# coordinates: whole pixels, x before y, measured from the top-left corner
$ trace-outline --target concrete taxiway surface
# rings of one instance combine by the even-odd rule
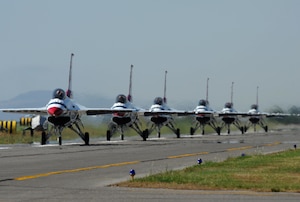
[[[246,191],[203,191],[148,189],[122,188],[109,185],[130,179],[129,173],[130,169],[134,169],[139,177],[168,170],[178,169],[196,164],[199,157],[204,161],[221,161],[229,157],[243,154],[266,153],[290,149],[296,144],[300,145],[300,130],[296,127],[282,130],[265,133],[255,133],[224,135],[219,136],[215,135],[196,135],[192,137],[188,135],[178,139],[173,136],[164,136],[160,139],[152,138],[145,142],[136,137],[129,138],[124,141],[111,141],[91,140],[91,146],[82,146],[78,144],[68,144],[63,142],[63,146],[51,145],[42,146],[38,144],[26,145],[0,145],[0,201],[142,201],[200,201],[214,201],[218,200],[231,201],[299,201],[300,194],[294,193],[261,193]]]

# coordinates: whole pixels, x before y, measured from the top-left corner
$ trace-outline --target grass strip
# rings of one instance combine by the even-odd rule
[[[135,187],[146,188],[166,188],[177,189],[200,190],[248,190],[266,192],[296,192],[300,193],[300,150],[290,150],[288,151],[265,155],[242,156],[235,158],[230,158],[223,162],[205,162],[201,165],[197,165],[178,171],[167,171],[163,173],[148,176],[143,178],[139,178],[118,184],[117,186]]]

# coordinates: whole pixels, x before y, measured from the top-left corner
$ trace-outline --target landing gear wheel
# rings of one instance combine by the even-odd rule
[[[148,129],[147,129],[143,131],[142,135],[143,141],[146,141],[148,137],[149,133]]]
[[[107,141],[110,141],[111,137],[111,132],[112,131],[108,130],[107,129],[106,136]]]
[[[62,145],[62,137],[60,137],[62,136],[58,137],[58,141],[59,145]]]
[[[47,140],[46,134],[47,133],[43,131],[41,135],[41,145],[45,145]]]
[[[84,139],[85,145],[89,145],[89,134],[87,131],[84,135]]]
[[[265,126],[264,128],[265,132],[268,132],[268,126]]]
[[[219,127],[218,126],[216,131],[219,136],[221,132],[221,128]]]
[[[124,140],[124,134],[121,134],[121,140]]]
[[[194,129],[192,126],[190,129],[190,135],[194,135],[195,130]]]
[[[161,133],[159,131],[157,134],[158,139],[159,138],[161,137]]]
[[[177,128],[176,133],[177,138],[180,138],[180,130],[181,129]]]
[[[204,127],[202,130],[202,135],[204,135],[205,134]]]

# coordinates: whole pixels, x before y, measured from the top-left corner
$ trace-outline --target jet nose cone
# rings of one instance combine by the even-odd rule
[[[48,108],[48,114],[52,116],[58,116],[62,114],[63,112],[64,111],[60,108],[56,107],[50,107],[52,108]]]

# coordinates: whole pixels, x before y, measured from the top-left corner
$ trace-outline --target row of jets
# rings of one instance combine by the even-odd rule
[[[167,71],[165,71],[164,97],[156,97],[152,106],[147,110],[141,109],[134,106],[132,102],[132,73],[133,65],[131,65],[130,70],[129,92],[128,96],[121,94],[117,96],[116,101],[111,108],[89,108],[76,103],[73,99],[71,87],[72,81],[72,62],[74,55],[72,52],[70,61],[68,89],[65,91],[60,88],[54,90],[52,97],[46,106],[38,108],[22,108],[0,109],[3,112],[14,113],[31,114],[43,116],[47,116],[46,123],[50,125],[48,130],[42,132],[41,139],[41,144],[46,144],[51,135],[56,135],[60,146],[62,143],[62,132],[65,128],[69,128],[77,134],[83,140],[85,145],[89,145],[89,132],[83,132],[83,124],[81,120],[82,115],[93,116],[98,115],[111,114],[112,118],[107,131],[106,137],[108,142],[116,131],[120,131],[121,140],[124,140],[124,129],[130,127],[140,135],[145,142],[149,136],[155,129],[159,138],[161,135],[161,128],[165,126],[175,133],[178,139],[180,136],[180,129],[175,127],[174,120],[174,116],[194,116],[196,121],[194,126],[189,129],[192,136],[199,128],[203,135],[205,126],[208,125],[213,128],[219,136],[222,129],[227,128],[228,135],[230,132],[230,125],[235,125],[242,133],[246,132],[249,127],[253,126],[256,131],[256,125],[260,125],[267,133],[268,128],[263,119],[264,117],[285,116],[284,114],[277,114],[261,113],[258,109],[258,103],[251,106],[251,110],[245,113],[237,112],[233,107],[231,93],[231,102],[226,103],[222,111],[218,112],[209,107],[208,96],[208,83],[209,79],[207,79],[207,88],[206,99],[201,99],[197,107],[193,111],[175,110],[167,106],[166,91]],[[142,131],[141,123],[139,119],[140,115],[151,118],[151,126],[147,129]],[[241,116],[245,116],[249,117],[247,124],[242,124],[239,118]],[[222,120],[221,124],[216,120],[218,117]],[[233,90],[233,82],[232,87]]]

